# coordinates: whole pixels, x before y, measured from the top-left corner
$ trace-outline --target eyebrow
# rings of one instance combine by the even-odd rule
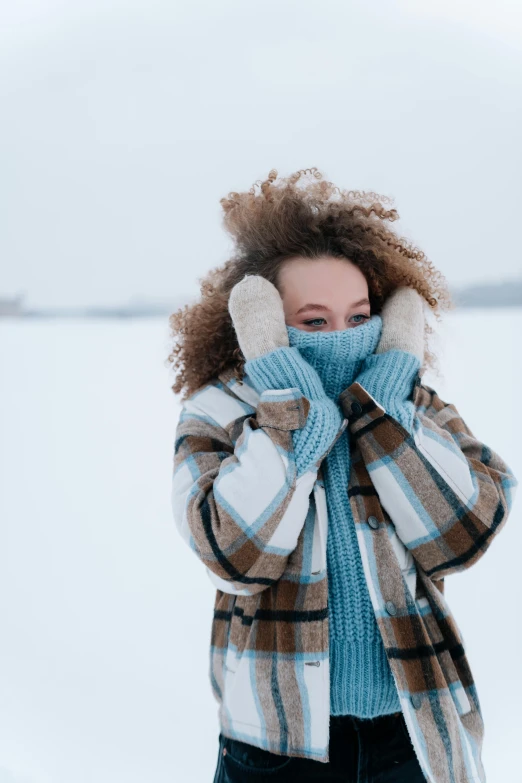
[[[302,306],[296,313],[296,315],[304,311],[330,311],[330,308],[324,305],[312,303],[309,303]],[[363,298],[357,302],[352,305],[354,307],[363,306],[361,305],[370,304],[370,303],[368,298]]]

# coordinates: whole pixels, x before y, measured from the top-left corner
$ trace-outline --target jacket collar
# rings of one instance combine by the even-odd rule
[[[233,368],[228,368],[217,375],[220,382],[229,389],[231,393],[256,409],[260,399],[260,395],[257,391],[248,381],[246,376],[242,381],[238,381],[234,374]]]
[[[242,381],[238,381],[235,376],[233,368],[227,368],[217,375],[218,378],[221,383],[228,388],[231,393],[256,409],[260,399],[260,395],[257,391],[248,381],[248,375]],[[420,401],[421,390],[426,388],[422,383],[421,373],[418,372],[415,381],[412,393],[412,400],[417,407]]]

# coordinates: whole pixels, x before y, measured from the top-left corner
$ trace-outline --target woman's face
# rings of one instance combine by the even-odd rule
[[[356,327],[367,321],[370,316],[369,290],[366,279],[358,267],[348,261],[327,256],[312,260],[300,257],[285,260],[279,270],[277,286],[283,302],[286,324],[307,331],[333,331]]]

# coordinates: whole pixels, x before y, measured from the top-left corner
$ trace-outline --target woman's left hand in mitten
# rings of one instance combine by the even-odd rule
[[[422,365],[424,357],[424,300],[415,289],[408,287],[398,287],[386,300],[381,311],[382,325],[381,337],[375,352],[379,354],[394,349],[402,350],[417,356]]]
[[[424,300],[416,290],[408,287],[399,287],[387,299],[381,311],[382,325],[381,337],[374,354],[367,357],[356,380],[390,416],[394,418],[411,433],[415,409],[412,399],[412,390],[424,358]]]

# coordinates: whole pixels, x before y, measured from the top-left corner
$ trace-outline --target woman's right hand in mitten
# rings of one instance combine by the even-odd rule
[[[229,300],[229,310],[240,347],[246,360],[244,370],[263,401],[263,394],[275,390],[283,390],[287,393],[294,391],[296,398],[302,394],[308,401],[306,422],[303,427],[292,432],[297,475],[316,468],[344,429],[345,424],[340,410],[334,401],[327,397],[317,372],[304,358],[296,347],[290,347],[282,300],[275,286],[263,277],[255,275],[247,275],[232,288]]]
[[[240,348],[246,360],[257,358],[276,348],[289,345],[288,337],[282,300],[277,289],[269,280],[258,275],[245,275],[243,279],[233,286],[230,294],[228,306]]]

